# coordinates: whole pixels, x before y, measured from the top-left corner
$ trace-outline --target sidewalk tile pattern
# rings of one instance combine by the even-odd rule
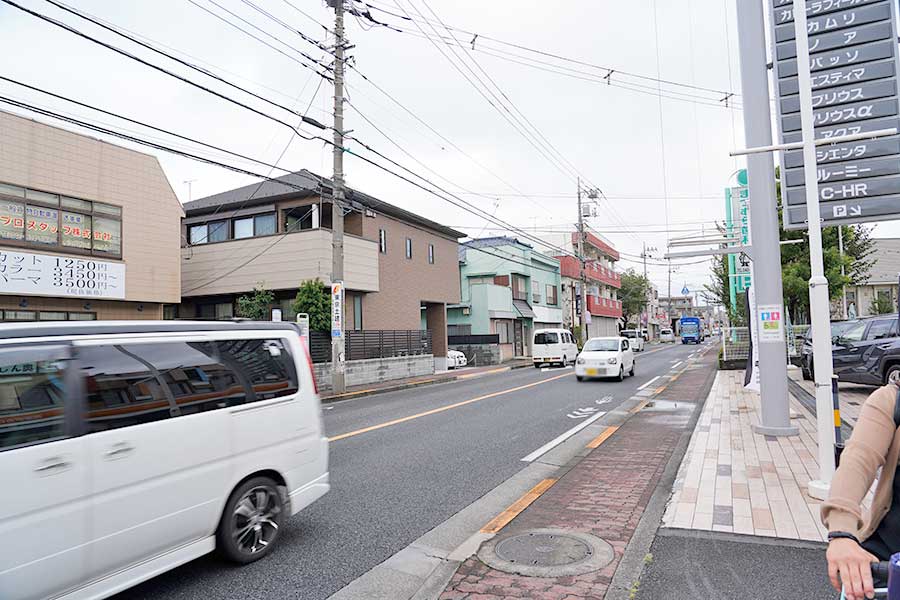
[[[759,394],[743,389],[743,371],[719,371],[683,461],[663,521],[663,527],[722,531],[760,536],[824,542],[827,534],[819,519],[820,502],[807,494],[808,482],[818,476],[816,418],[801,404],[792,397],[793,423],[799,427],[801,435],[790,437],[763,436],[753,433],[752,425],[759,423]],[[841,391],[843,418],[854,424],[860,407],[872,389],[859,386],[849,386]]]

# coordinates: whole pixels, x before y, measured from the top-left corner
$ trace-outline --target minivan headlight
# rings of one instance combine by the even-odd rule
[[[613,358],[609,358],[607,362],[610,364],[617,364],[618,360],[617,357],[611,357]]]
[[[577,364],[582,365],[586,364],[586,360],[582,357],[579,357],[577,360]]]

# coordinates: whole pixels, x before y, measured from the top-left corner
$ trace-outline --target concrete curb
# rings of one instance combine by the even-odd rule
[[[530,363],[500,367],[479,373],[457,375],[452,377],[443,377],[421,381],[400,383],[390,386],[357,391],[336,395],[320,396],[321,403],[326,404],[359,398],[426,386],[464,381],[525,368],[534,368]]]
[[[632,585],[642,577],[646,557],[659,530],[677,475],[715,379],[717,371],[714,367],[701,388],[702,393],[685,430],[681,435],[660,479],[657,484],[649,501],[617,567],[606,595],[606,600],[629,600],[632,596]],[[701,358],[707,358],[705,353]]]
[[[587,444],[610,426],[621,426],[637,413],[649,399],[657,395],[653,390],[645,390],[631,396],[614,409],[555,448],[550,450],[504,482],[384,562],[378,565],[329,598],[337,600],[435,600],[443,592],[460,565],[477,552],[482,544],[498,535],[481,533],[480,528],[544,478],[560,479],[596,449],[588,448]],[[674,381],[678,374],[667,374],[667,382]],[[680,460],[675,467],[676,474]]]

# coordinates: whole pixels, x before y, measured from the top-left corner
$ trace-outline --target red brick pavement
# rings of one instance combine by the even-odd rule
[[[564,475],[561,480],[507,526],[500,534],[507,535],[538,528],[557,528],[593,534],[607,541],[615,549],[615,558],[610,565],[600,571],[572,577],[550,578],[525,577],[493,570],[474,556],[462,564],[441,596],[440,600],[469,600],[523,598],[557,600],[603,599],[619,563],[678,441],[688,424],[688,416],[676,417],[669,413],[646,411],[635,414],[611,437]],[[704,368],[686,372],[666,389],[660,397],[669,400],[699,400],[696,396],[706,390],[711,369]],[[706,364],[713,368],[710,359]]]

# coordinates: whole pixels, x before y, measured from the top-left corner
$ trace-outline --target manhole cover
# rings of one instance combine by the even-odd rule
[[[535,577],[551,577],[572,576],[599,570],[611,563],[614,557],[614,552],[611,546],[602,539],[584,533],[553,529],[540,529],[497,538],[484,544],[478,553],[478,557],[488,566],[506,572]]]
[[[527,533],[505,539],[496,546],[496,552],[499,557],[510,562],[522,564],[528,566],[559,566],[572,564],[582,561],[592,554],[591,548],[584,542],[568,535],[562,535]]]

